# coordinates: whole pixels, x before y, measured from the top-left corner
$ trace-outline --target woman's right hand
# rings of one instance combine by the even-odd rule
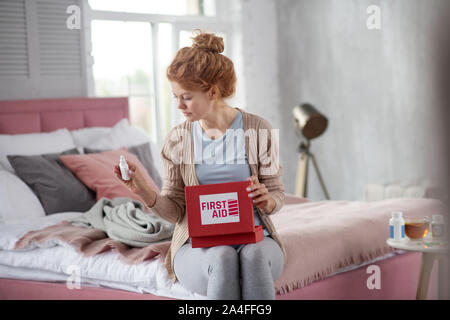
[[[148,192],[149,188],[142,174],[133,162],[126,160],[129,168],[128,173],[130,180],[122,180],[121,172],[118,164],[114,166],[114,172],[117,178],[132,192],[140,196],[144,195]]]

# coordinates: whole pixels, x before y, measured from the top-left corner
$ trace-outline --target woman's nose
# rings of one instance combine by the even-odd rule
[[[182,110],[186,109],[186,104],[185,106],[184,102],[180,101],[178,101],[178,109]]]

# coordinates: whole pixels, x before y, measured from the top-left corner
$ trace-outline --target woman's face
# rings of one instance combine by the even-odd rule
[[[187,120],[193,122],[201,119],[211,110],[213,101],[208,93],[200,91],[192,91],[186,90],[180,86],[177,82],[170,82],[172,89],[173,94],[175,99],[177,99],[178,109],[182,111]]]

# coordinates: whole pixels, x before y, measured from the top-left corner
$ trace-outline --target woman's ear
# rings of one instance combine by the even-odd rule
[[[215,100],[219,99],[219,92],[216,86],[212,85],[209,91],[208,92],[208,96],[210,100]]]

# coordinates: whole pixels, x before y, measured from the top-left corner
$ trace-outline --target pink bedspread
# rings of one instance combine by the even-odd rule
[[[393,251],[385,242],[389,235],[389,221],[392,211],[402,211],[404,216],[428,216],[445,213],[445,207],[443,203],[437,200],[429,199],[392,199],[382,201],[370,202],[348,201],[330,201],[308,202],[297,204],[287,204],[277,213],[272,216],[272,220],[286,248],[287,256],[287,263],[281,276],[276,282],[276,288],[278,293],[286,293],[305,286],[316,280],[322,279],[344,267],[365,262]]]
[[[271,216],[280,237],[286,248],[287,256],[287,263],[281,276],[275,284],[278,293],[282,294],[307,285],[316,280],[322,279],[344,267],[365,262],[393,251],[386,243],[389,233],[389,221],[392,211],[402,211],[405,216],[419,216],[445,213],[445,207],[442,202],[430,199],[396,199],[373,202],[343,201],[322,201],[316,202],[292,197],[287,199],[285,206],[277,213]],[[39,230],[29,232],[16,242],[16,248],[22,248],[54,238],[61,240],[75,247],[77,251],[86,256],[93,255],[109,250],[114,250],[120,253],[120,259],[127,263],[134,264],[153,258],[164,257],[170,244],[170,240],[142,248],[132,248],[109,238],[102,231],[71,226],[69,222],[62,223]]]

